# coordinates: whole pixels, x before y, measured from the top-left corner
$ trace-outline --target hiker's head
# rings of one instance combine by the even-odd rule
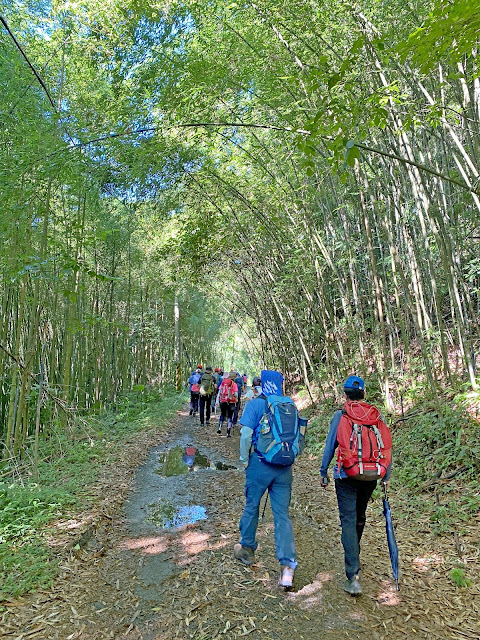
[[[219,371],[220,371],[218,367],[215,367],[214,371],[215,373],[219,373]]]
[[[202,369],[198,367],[197,366],[196,373],[202,373]]]
[[[261,378],[258,376],[257,376],[253,378],[252,385],[253,387],[260,386],[261,386]]]
[[[207,366],[205,370],[206,373],[212,373],[212,368],[211,366]]]
[[[262,370],[261,375],[261,382],[262,390],[263,394],[267,395],[283,395],[283,384],[284,380],[283,376],[279,371],[271,370]]]
[[[234,380],[236,379],[237,375],[237,373],[233,370],[229,372],[228,377],[229,379]]]
[[[197,369],[203,369],[203,365],[201,364],[197,364]]]
[[[365,398],[365,383],[363,379],[357,376],[349,376],[344,384],[344,392],[349,400],[361,400]]]

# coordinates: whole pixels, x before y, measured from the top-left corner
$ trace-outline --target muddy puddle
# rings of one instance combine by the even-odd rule
[[[141,535],[162,529],[173,530],[208,519],[208,505],[202,504],[199,498],[202,493],[201,488],[204,482],[217,482],[216,477],[227,471],[234,471],[239,469],[228,460],[222,459],[219,454],[192,443],[191,436],[186,435],[167,447],[163,446],[151,450],[145,464],[137,470],[134,490],[125,505],[125,513],[129,532],[134,535]]]
[[[138,567],[133,592],[141,599],[143,612],[135,622],[142,631],[142,639],[147,640],[158,636],[149,632],[149,622],[154,616],[148,613],[162,602],[164,584],[183,571],[183,564],[174,559],[179,547],[185,548],[189,528],[196,527],[197,535],[202,536],[202,527],[207,526],[212,506],[207,490],[213,483],[222,482],[226,472],[234,473],[241,470],[219,454],[202,445],[198,446],[190,434],[186,433],[167,446],[162,446],[151,449],[145,463],[137,469],[133,490],[124,505],[124,509],[128,538],[125,543],[125,553],[138,553]]]
[[[220,460],[215,460],[206,453],[192,445],[188,445],[184,447],[179,445],[160,453],[158,457],[159,465],[155,472],[161,476],[170,477],[204,469],[208,469],[218,471],[225,471],[237,468]]]

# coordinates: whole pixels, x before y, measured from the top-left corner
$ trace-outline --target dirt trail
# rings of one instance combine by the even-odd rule
[[[98,490],[103,497],[98,511],[79,520],[61,524],[61,533],[52,542],[62,549],[62,574],[53,589],[11,604],[3,616],[0,637],[17,639],[94,640],[105,638],[120,640],[149,640],[235,638],[242,637],[289,640],[293,638],[337,640],[360,638],[399,640],[406,637],[451,640],[480,637],[478,589],[464,592],[453,585],[445,573],[443,549],[428,550],[431,540],[411,540],[409,530],[398,530],[402,561],[401,592],[394,592],[379,505],[371,506],[362,550],[364,596],[355,600],[342,591],[343,567],[339,525],[334,492],[318,489],[318,461],[304,457],[296,461],[292,511],[299,564],[295,577],[295,590],[288,594],[277,590],[278,564],[275,557],[271,511],[267,508],[265,520],[259,525],[257,563],[246,569],[232,558],[232,547],[238,540],[238,522],[243,506],[244,471],[238,468],[238,432],[230,439],[216,435],[217,418],[213,418],[211,426],[203,428],[183,410],[167,434],[137,438],[126,452],[124,463],[109,469]],[[225,470],[200,468],[189,473],[165,477],[166,465],[175,466],[162,453],[178,446],[177,453],[191,444]],[[140,467],[134,472],[147,447],[154,445]],[[196,521],[179,527],[179,517]]]

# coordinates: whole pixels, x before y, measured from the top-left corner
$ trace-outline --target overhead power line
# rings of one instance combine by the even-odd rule
[[[0,21],[3,25],[15,44],[15,45],[20,52],[22,56],[25,60],[33,73],[46,94],[50,103],[56,112],[56,106],[43,80],[31,62],[12,32],[3,16],[0,15]]]

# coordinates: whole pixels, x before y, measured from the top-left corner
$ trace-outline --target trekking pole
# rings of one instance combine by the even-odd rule
[[[264,504],[262,514],[260,518],[260,521],[263,521],[265,513],[266,507],[268,500],[269,494],[267,490],[267,495]]]

